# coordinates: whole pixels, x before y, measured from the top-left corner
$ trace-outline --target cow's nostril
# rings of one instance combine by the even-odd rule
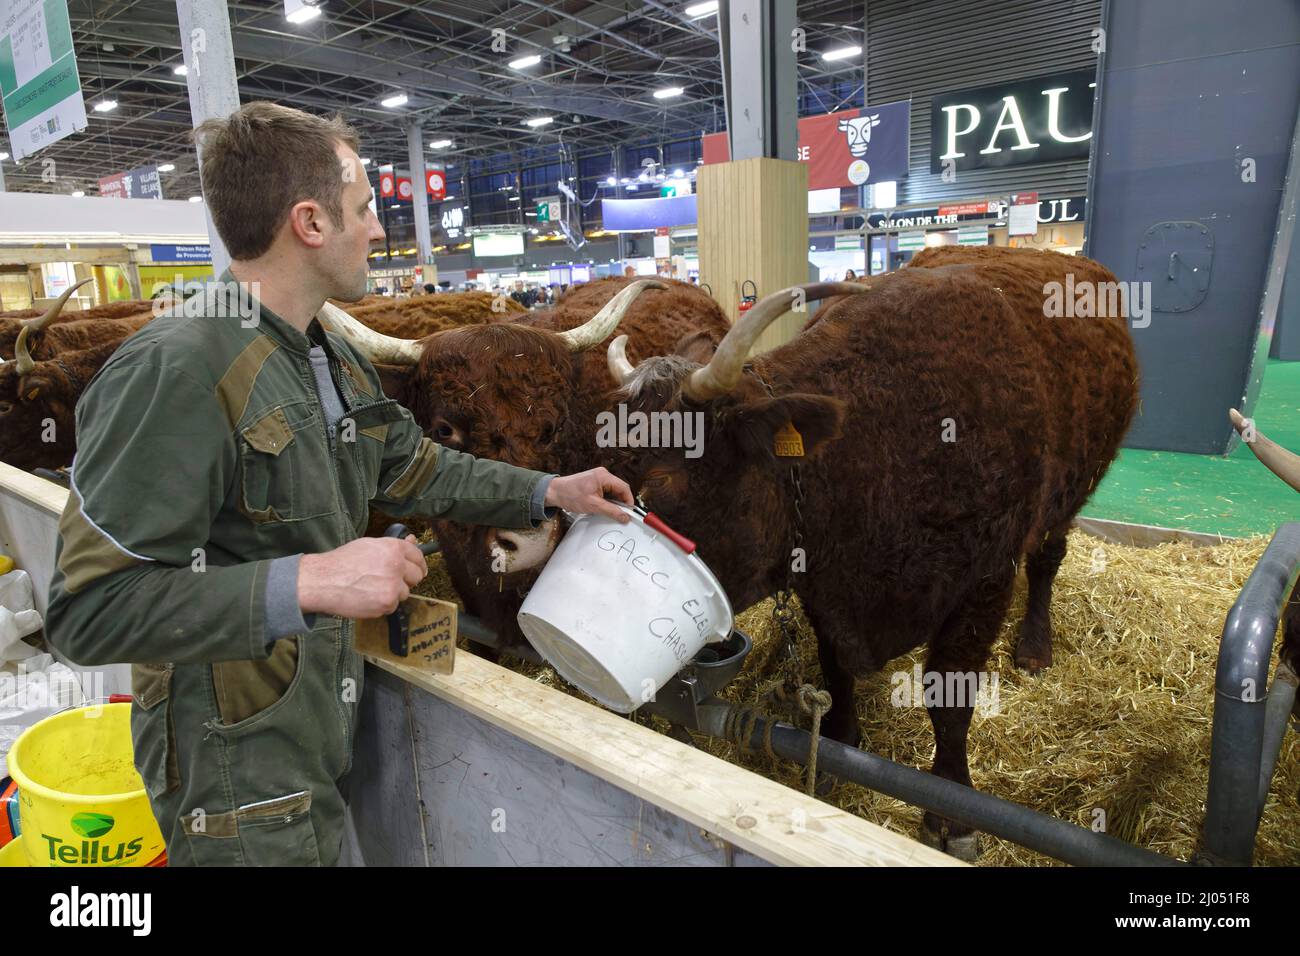
[[[494,542],[507,552],[513,552],[518,550],[518,546],[517,542],[506,536],[498,535]]]
[[[0,401],[0,416],[7,415],[11,413],[14,407],[13,403],[5,401]]]

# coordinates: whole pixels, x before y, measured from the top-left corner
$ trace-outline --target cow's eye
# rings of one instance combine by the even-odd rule
[[[429,432],[431,439],[440,444],[460,449],[464,447],[464,435],[461,430],[445,419],[439,418],[434,423]]]

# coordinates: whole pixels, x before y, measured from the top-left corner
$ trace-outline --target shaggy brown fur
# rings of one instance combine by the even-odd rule
[[[1124,318],[1045,318],[1044,285],[1074,273],[1075,283],[1115,281],[1109,270],[1087,259],[1031,250],[943,248],[925,251],[900,273],[871,279],[871,291],[840,300],[795,340],[756,359],[736,390],[701,407],[683,398],[679,385],[696,365],[676,357],[652,359],[640,366],[620,398],[636,410],[704,411],[708,425],[703,457],[685,460],[680,451],[629,450],[617,456],[618,467],[669,525],[692,538],[737,607],[748,607],[784,586],[797,539],[806,550],[806,567],[792,579],[817,636],[823,672],[835,705],[822,724],[823,732],[850,745],[860,740],[853,703],[854,680],[917,646],[929,644],[928,671],[974,673],[982,669],[1007,610],[1018,564],[1027,552],[1030,596],[1016,658],[1031,668],[1051,661],[1048,605],[1068,526],[1106,470],[1135,411],[1138,367]],[[968,785],[966,741],[973,699],[930,709],[936,739],[935,774]],[[789,422],[803,435],[804,457],[779,459],[773,452],[774,434]],[[804,493],[802,538],[795,537],[791,467],[798,464]],[[927,813],[924,824],[933,834],[964,835],[971,831]]]
[[[347,307],[349,313],[368,326],[387,335],[419,340],[437,332],[466,325],[477,325],[500,321],[509,321],[525,312],[523,306],[506,296],[497,297],[485,292],[464,292],[419,296],[404,300],[392,300],[361,307]]]
[[[624,278],[592,283],[566,295],[553,311],[532,313],[515,323],[460,328],[429,337],[417,372],[400,398],[434,441],[479,455],[559,475],[603,464],[605,451],[596,447],[596,416],[603,406],[605,394],[615,386],[606,366],[605,343],[576,356],[552,333],[581,325],[628,283]],[[491,570],[487,529],[443,521],[434,524],[454,584],[470,610],[499,632],[506,644],[523,643],[514,620],[522,597],[535,578],[535,570],[502,576]],[[615,334],[629,335],[629,357],[667,353],[682,337],[701,332],[716,344],[730,327],[717,305],[697,287],[672,282],[672,289],[644,291],[628,310]]]
[[[152,311],[118,319],[90,319],[52,324],[33,336],[29,336],[28,349],[34,360],[49,358],[64,351],[80,351],[110,342],[119,342],[148,323],[153,317]],[[6,360],[14,358],[15,344],[21,328],[20,324],[0,328],[0,359]]]
[[[65,309],[54,319],[54,323],[94,319],[120,319],[151,311],[152,303],[148,300],[131,300],[120,302],[112,302],[85,310]],[[21,320],[36,317],[43,314],[44,310],[27,309],[0,312],[0,320],[12,319]]]

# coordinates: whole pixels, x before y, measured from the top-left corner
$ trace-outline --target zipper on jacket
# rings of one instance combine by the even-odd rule
[[[346,773],[352,766],[352,729],[347,710],[347,705],[343,701],[343,682],[346,678],[345,663],[349,650],[346,639],[351,622],[345,618],[341,621],[337,654],[335,695],[345,735]],[[341,492],[336,446],[327,417],[323,401],[317,389],[317,399],[320,407],[322,424],[328,443],[331,479],[336,503],[335,517],[340,523],[346,540],[352,540],[352,526],[347,523],[346,505]],[[335,373],[335,365],[331,353],[326,349],[327,364],[330,372],[330,380],[337,393],[344,408],[345,418],[353,409],[346,393],[340,386]],[[308,369],[314,383],[315,377],[308,361]]]

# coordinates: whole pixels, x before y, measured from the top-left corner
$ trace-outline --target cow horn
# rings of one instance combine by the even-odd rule
[[[1277,444],[1256,430],[1254,439],[1246,443],[1256,458],[1277,476],[1294,489],[1300,492],[1300,456]],[[1229,414],[1233,425],[1239,433],[1244,433],[1247,421],[1237,409],[1230,409]]]
[[[738,384],[748,353],[761,333],[778,318],[790,311],[798,294],[802,293],[805,302],[866,291],[867,287],[859,284],[839,282],[819,283],[797,284],[765,297],[742,316],[728,332],[708,364],[694,371],[683,384],[682,390],[686,397],[698,402],[704,402],[728,393]]]
[[[615,338],[610,344],[607,350],[607,360],[609,372],[615,381],[621,385],[625,384],[634,371],[634,367],[628,359],[626,353],[628,337],[625,333]]]
[[[34,369],[34,362],[30,354],[27,343],[30,335],[40,332],[58,316],[66,302],[78,288],[92,281],[92,279],[86,279],[66,289],[47,310],[43,315],[24,322],[15,343],[15,358],[18,363],[17,370],[20,377],[26,376]]]
[[[652,279],[635,280],[608,301],[601,310],[584,324],[576,328],[558,334],[571,351],[582,351],[596,346],[611,334],[617,327],[628,307],[644,290],[668,288],[665,283]]]
[[[422,342],[385,335],[366,326],[345,311],[328,302],[317,312],[317,318],[329,329],[346,339],[373,363],[397,365],[416,365],[422,353]]]

